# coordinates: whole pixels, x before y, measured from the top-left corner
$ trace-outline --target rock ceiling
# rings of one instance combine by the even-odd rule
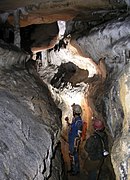
[[[78,19],[82,19],[90,21],[99,21],[103,18],[109,19],[113,17],[111,16],[116,16],[125,9],[126,9],[126,5],[125,1],[111,0],[92,0],[94,1],[88,0],[87,1],[81,0],[53,0],[49,1],[45,0],[25,0],[27,1],[21,0],[17,1],[13,0],[7,0],[3,1],[0,1],[0,12],[2,13],[7,12],[9,15],[9,19],[10,23],[13,19],[12,18],[12,11],[18,8],[21,10],[21,26],[26,26],[32,24],[38,24],[52,22],[59,20],[68,20],[74,18]]]
[[[11,0],[7,0],[3,1],[0,1],[0,26],[2,26],[6,21],[6,25],[3,26],[11,26],[12,30],[15,24],[14,19],[14,13],[16,9],[19,11],[20,19],[20,25],[21,29],[21,33],[22,39],[21,37],[22,48],[26,51],[30,52],[30,46],[32,51],[40,50],[41,48],[46,49],[53,47],[56,42],[56,40],[58,33],[58,29],[56,24],[49,25],[50,23],[54,23],[59,20],[70,21],[68,20],[78,21],[82,21],[85,25],[85,30],[87,31],[99,24],[104,23],[112,19],[117,18],[127,13],[128,8],[127,6],[128,2],[116,0],[92,0],[94,1],[88,0],[87,1],[81,0],[53,0],[49,1],[45,0],[27,0],[25,1],[21,0],[17,1]],[[84,25],[80,24],[80,29]],[[70,31],[74,30],[72,26]],[[39,34],[40,38],[37,38]],[[48,28],[46,27],[48,23]],[[6,31],[5,29],[2,31]]]

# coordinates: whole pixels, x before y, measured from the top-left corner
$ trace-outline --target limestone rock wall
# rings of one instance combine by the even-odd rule
[[[94,28],[90,31],[86,33],[86,35],[82,37],[82,35],[79,37],[77,41],[82,50],[84,51],[86,55],[93,59],[94,61],[98,62],[99,59],[105,57],[106,59],[105,61],[107,65],[111,67],[111,66],[116,64],[117,68],[122,68],[122,64],[123,66],[126,62],[125,61],[125,56],[129,57],[129,46],[130,48],[129,41],[129,28],[130,24],[129,21],[130,17],[129,16],[127,17],[121,17],[117,19],[110,21]]]
[[[52,166],[53,159],[55,159],[55,153],[57,145],[59,142],[61,124],[60,120],[61,114],[60,110],[56,108],[56,106],[52,99],[47,87],[39,78],[37,74],[34,76],[28,73],[24,66],[18,67],[11,66],[9,69],[0,69],[0,80],[1,78],[0,87],[0,158],[0,180],[10,179],[14,180],[41,179],[39,180],[46,179],[53,175],[53,179],[58,179],[62,169],[58,169],[56,173],[52,173],[53,169],[51,168]],[[9,57],[7,53],[7,58],[12,57],[12,52],[10,48],[10,51]],[[7,49],[2,49],[4,55]],[[16,50],[16,55],[18,53]],[[17,55],[13,57],[15,57],[16,59]],[[17,58],[15,61],[18,61]]]
[[[130,151],[129,147],[130,147],[129,141],[130,137],[130,124],[129,113],[130,115],[129,108],[129,95],[130,97],[129,88],[129,80],[130,68],[130,64],[127,64],[122,72],[121,72],[116,81],[111,88],[111,89],[107,97],[104,98],[105,106],[105,112],[108,125],[114,140],[112,150],[112,160],[113,166],[115,170],[117,180],[122,179],[129,179],[130,177],[129,169],[130,165],[130,161],[129,156]]]
[[[107,72],[104,87],[104,95],[100,96],[103,92],[99,92],[96,96],[97,102],[93,97],[91,90],[90,96],[92,100],[94,107],[97,113],[101,113],[108,127],[108,130],[112,138],[111,142],[112,152],[111,156],[114,169],[117,179],[129,179],[129,168],[130,164],[129,157],[129,140],[130,135],[129,128],[129,105],[128,101],[129,97],[129,61],[130,57],[129,52],[130,52],[129,29],[129,16],[124,16],[108,22],[102,25],[96,27],[92,29],[84,35],[78,34],[73,41],[77,42],[79,47],[81,48],[85,55],[90,57],[98,64],[100,59],[104,57]]]
[[[28,59],[29,61],[30,55],[26,53],[17,47],[12,45],[7,44],[3,41],[1,39],[0,44],[0,69],[9,69],[14,66],[24,67],[26,61],[27,63]]]

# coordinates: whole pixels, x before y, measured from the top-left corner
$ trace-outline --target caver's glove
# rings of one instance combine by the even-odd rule
[[[65,117],[65,121],[69,121],[69,118],[67,117]]]
[[[70,125],[68,116],[66,117],[65,118],[66,123],[67,121],[68,127]]]

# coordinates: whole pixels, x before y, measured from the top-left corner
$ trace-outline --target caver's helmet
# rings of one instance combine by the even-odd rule
[[[82,109],[80,105],[74,103],[72,106],[73,113],[79,115],[82,113]]]
[[[93,123],[94,130],[103,130],[105,128],[104,125],[104,124],[100,119],[94,118]]]

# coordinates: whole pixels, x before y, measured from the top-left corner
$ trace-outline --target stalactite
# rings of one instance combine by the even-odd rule
[[[14,12],[14,45],[15,45],[20,48],[21,47],[21,43],[20,30],[20,13],[19,9],[16,9]]]

